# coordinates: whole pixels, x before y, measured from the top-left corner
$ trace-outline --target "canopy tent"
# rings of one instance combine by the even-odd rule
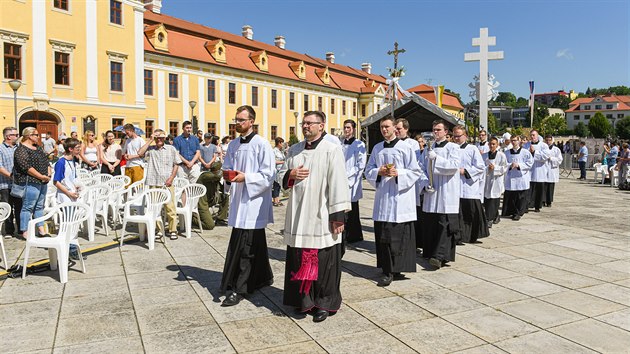
[[[411,93],[411,95],[395,101],[394,106],[394,118],[404,118],[409,121],[410,127],[409,133],[412,138],[416,133],[429,132],[432,130],[432,122],[438,119],[444,120],[450,128],[462,122],[455,116],[427,100],[415,94]],[[360,121],[361,127],[366,129],[365,134],[366,143],[369,152],[373,146],[383,140],[379,127],[378,122],[383,118],[391,116],[393,107],[389,106]]]

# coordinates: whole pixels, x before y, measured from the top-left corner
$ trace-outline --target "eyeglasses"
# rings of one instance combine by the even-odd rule
[[[324,122],[315,121],[317,122],[310,122],[304,121],[299,123],[301,126],[305,126],[310,127],[310,126],[316,124],[320,124]]]
[[[40,135],[41,134],[34,133],[32,134],[30,134],[30,136],[34,136],[39,137]]]
[[[235,121],[233,122],[240,124],[241,124],[251,119],[236,118],[232,120]]]
[[[11,134],[7,134],[7,136],[19,136],[19,134],[15,133]]]
[[[464,134],[460,135],[454,135],[453,138],[459,138],[465,135],[462,135]]]

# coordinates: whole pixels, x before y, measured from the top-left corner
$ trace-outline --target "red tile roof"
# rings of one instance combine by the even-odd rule
[[[620,96],[613,95],[609,96],[600,96],[604,102],[609,103],[613,103],[618,102],[617,108],[613,109],[591,110],[580,110],[580,105],[590,103],[594,104],[597,102],[592,102],[598,97],[592,97],[578,98],[574,100],[569,104],[569,108],[564,112],[573,112],[577,111],[584,112],[609,111],[626,110],[630,110],[630,96]]]
[[[335,88],[356,93],[372,93],[365,90],[364,80],[372,80],[385,86],[386,77],[368,73],[351,67],[329,62],[325,60],[281,48],[262,42],[248,39],[242,36],[222,31],[169,16],[146,11],[144,15],[145,25],[152,26],[161,23],[167,28],[169,52],[157,51],[145,37],[144,46],[145,52],[154,53],[164,56],[170,56],[253,72],[261,72],[250,58],[251,52],[259,52],[263,50],[267,51],[268,61],[268,75],[309,83],[315,85]],[[222,39],[226,48],[226,63],[216,62],[204,46],[205,42]],[[300,80],[290,67],[291,63],[303,61],[306,67],[306,80]],[[316,71],[324,68],[329,67],[329,75],[330,81],[328,85],[322,82],[318,76]]]
[[[425,84],[421,84],[406,90],[409,92],[415,93],[433,103],[435,105],[437,101],[435,95],[434,87]],[[453,107],[458,109],[463,110],[464,108],[458,98],[453,94],[445,91],[442,97],[442,102],[443,106]]]

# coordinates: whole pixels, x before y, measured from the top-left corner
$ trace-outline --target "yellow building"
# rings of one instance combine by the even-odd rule
[[[3,74],[0,89],[0,127],[15,125],[14,108],[14,92],[8,81],[15,79],[22,81],[17,92],[17,113],[20,129],[35,124],[42,133],[50,131],[53,137],[76,130],[81,136],[88,129],[101,133],[125,123],[131,123],[150,133],[158,127],[175,134],[181,133],[181,122],[194,118],[199,128],[221,136],[236,134],[232,120],[236,107],[245,104],[252,105],[257,112],[256,128],[261,135],[271,140],[277,136],[288,138],[291,133],[301,137],[297,124],[305,110],[323,110],[328,116],[328,129],[333,133],[349,118],[355,120],[369,116],[381,108],[385,91],[385,77],[371,74],[371,65],[365,62],[360,69],[337,64],[332,52],[321,58],[288,50],[284,36],[275,37],[273,45],[254,40],[252,27],[245,25],[240,36],[161,14],[161,1],[106,0],[5,0],[0,2],[0,45],[3,50]]]

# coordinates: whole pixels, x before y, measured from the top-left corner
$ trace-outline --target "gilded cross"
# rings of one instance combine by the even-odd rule
[[[406,52],[406,50],[404,49],[398,49],[398,44],[396,41],[394,44],[394,50],[391,50],[386,53],[389,55],[394,55],[394,70],[398,69],[397,68],[398,58],[398,54],[401,54]]]

